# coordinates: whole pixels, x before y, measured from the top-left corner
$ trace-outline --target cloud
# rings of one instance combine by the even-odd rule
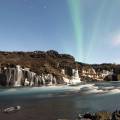
[[[112,45],[118,47],[116,46],[120,46],[120,33],[118,33],[114,35],[112,39]]]

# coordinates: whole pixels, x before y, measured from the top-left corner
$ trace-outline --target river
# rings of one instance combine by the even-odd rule
[[[56,120],[62,118],[73,120],[75,119],[78,113],[91,112],[104,111],[113,111],[117,109],[120,109],[120,82],[95,82],[97,83],[92,82],[94,83],[81,84],[83,85],[75,86],[66,86],[68,85],[60,86],[53,86],[45,87],[47,86],[40,87],[36,87],[16,88],[0,88],[0,108],[6,108],[6,107],[19,105],[21,106],[21,110],[19,112],[7,114],[3,113],[0,112],[0,116],[1,120],[9,120],[7,119],[16,120]]]

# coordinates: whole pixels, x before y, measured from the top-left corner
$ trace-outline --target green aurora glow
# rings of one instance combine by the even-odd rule
[[[84,56],[83,51],[84,53],[83,48],[83,40],[82,31],[83,33],[82,29],[83,29],[81,20],[81,16],[79,15],[81,15],[80,10],[80,0],[75,0],[77,1],[73,0],[68,0],[68,3],[72,19],[74,32],[75,37],[76,41],[76,44],[75,42],[77,49],[77,56],[79,56],[83,59],[80,60],[83,61],[84,60]]]
[[[93,51],[96,46],[95,45],[97,41],[96,38],[97,40],[97,36],[99,33],[99,27],[101,20],[103,16],[102,17],[105,8],[108,2],[108,0],[102,0],[100,6],[97,10],[97,13],[95,22],[93,28],[91,28],[92,32],[92,34],[90,40],[88,45],[87,43],[87,49],[84,48],[85,44],[84,46],[83,29],[84,29],[82,23],[81,17],[82,11],[80,4],[81,0],[68,0],[69,10],[70,8],[70,14],[72,19],[74,32],[76,45],[77,49],[77,55],[79,59],[80,57],[80,61],[85,62],[86,59],[89,59],[90,55]]]
[[[90,56],[90,52],[91,54],[96,46],[95,45],[97,41],[97,37],[99,33],[99,27],[103,17],[102,15],[103,15],[105,8],[108,2],[108,0],[102,0],[99,8],[98,8],[96,17],[94,25],[92,31],[92,36],[90,40],[90,45],[89,43],[88,49],[87,58],[91,57]]]

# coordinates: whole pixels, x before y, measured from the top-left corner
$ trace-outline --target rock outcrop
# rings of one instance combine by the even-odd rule
[[[102,111],[91,114],[92,113],[88,113],[82,114],[84,115],[79,114],[77,120],[120,120],[120,111],[117,111],[117,110],[113,112]]]
[[[102,70],[109,70],[113,69],[115,74],[114,75],[111,79],[111,76],[106,76],[105,80],[111,80],[117,78],[116,76],[120,73],[120,65],[111,64],[91,65],[78,62],[76,62],[74,57],[70,55],[66,54],[61,54],[56,51],[52,50],[50,50],[45,52],[43,51],[23,52],[22,51],[16,52],[8,52],[0,51],[0,85],[4,85],[2,86],[9,85],[13,85],[18,86],[21,84],[25,84],[25,85],[29,84],[32,86],[34,83],[36,86],[36,81],[40,81],[37,83],[44,84],[44,82],[36,79],[38,79],[44,78],[42,77],[45,76],[53,76],[50,78],[54,78],[56,79],[56,83],[61,84],[62,84],[66,81],[63,80],[69,80],[73,78],[73,69],[78,71],[77,72],[78,76],[79,76],[83,79],[80,80],[86,80],[87,77],[89,81],[90,80],[92,80],[96,79],[92,77],[98,77]],[[86,71],[85,76],[83,76],[83,68],[84,70],[89,69],[94,69],[95,73],[86,73],[90,71]],[[35,81],[35,83],[31,82],[34,81]],[[91,78],[88,76],[92,76]],[[21,81],[22,78],[22,83]]]
[[[74,68],[75,69],[78,68],[74,58],[73,56],[66,54],[60,54],[57,52],[53,50],[52,50],[45,52],[41,51],[27,52],[0,52],[0,58],[1,56],[0,63],[0,85],[7,86],[35,86],[48,85],[63,84],[67,81],[64,81],[64,77],[68,79],[70,79],[74,76],[72,72]],[[78,75],[78,71],[77,69],[77,73]],[[64,73],[62,71],[63,69]]]

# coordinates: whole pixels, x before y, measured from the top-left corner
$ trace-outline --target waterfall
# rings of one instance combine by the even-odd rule
[[[30,85],[31,71],[30,73],[29,68],[24,68],[23,70],[22,68],[23,74],[23,85],[27,86],[31,86]]]
[[[7,69],[6,70],[7,81],[8,85],[10,85],[11,77],[11,69],[9,68]]]
[[[79,75],[78,70],[72,69],[72,78],[75,79],[80,79]]]
[[[4,69],[5,70],[3,70],[6,76],[7,86],[9,86],[10,78],[10,73],[9,68],[8,70],[5,66]]]
[[[29,86],[30,83],[27,79],[26,77],[24,83],[25,86]]]
[[[35,80],[34,82],[35,78],[36,73],[32,72],[31,73],[31,77],[30,86],[34,86]]]
[[[7,75],[6,74],[7,78],[7,83],[12,86],[16,85],[15,84],[16,78],[16,68],[9,68],[6,70],[7,72],[6,71]]]
[[[46,74],[38,75],[34,72],[30,71],[30,68],[24,68],[24,69],[19,65],[15,65],[17,66],[12,66],[4,67],[4,69],[1,69],[1,73],[3,72],[6,76],[6,82],[8,87],[9,85],[12,86],[16,87],[23,86],[34,86],[49,85],[54,85],[52,84],[56,85],[57,84],[55,76],[54,76],[51,74]]]
[[[55,76],[53,79],[54,83],[55,86],[57,83]]]
[[[21,68],[18,64],[16,67],[16,72],[17,72],[15,76],[16,79],[15,86],[21,86],[21,79],[22,81],[23,73]]]
[[[61,72],[64,76],[65,75],[65,71],[66,70],[62,69]]]
[[[34,86],[38,86],[38,77],[40,76],[36,75],[34,77]]]
[[[79,75],[78,70],[74,69],[72,69],[72,78],[70,82],[72,84],[77,84],[81,82]]]
[[[38,86],[40,86],[42,81],[42,79],[40,75],[38,77]]]
[[[42,73],[42,80],[44,86],[45,84],[45,77]]]
[[[74,78],[79,78],[78,70],[74,70],[73,74],[74,76]]]
[[[53,78],[52,74],[49,74],[50,81],[50,85],[53,85]]]

